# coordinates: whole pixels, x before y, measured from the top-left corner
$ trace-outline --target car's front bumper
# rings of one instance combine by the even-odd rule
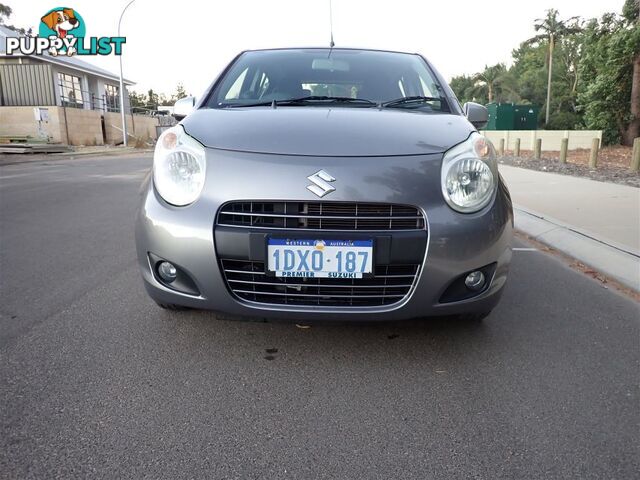
[[[440,187],[441,155],[361,158],[293,157],[220,151],[207,149],[208,174],[202,197],[191,206],[179,208],[168,205],[157,195],[150,180],[143,188],[143,197],[136,224],[136,239],[139,263],[146,288],[150,296],[158,302],[219,311],[234,315],[299,320],[393,320],[430,316],[484,312],[492,309],[498,301],[505,283],[511,257],[512,209],[507,189],[502,182],[489,206],[476,214],[460,214],[450,209],[443,200]],[[321,201],[390,203],[416,206],[426,214],[427,226],[425,231],[406,232],[384,231],[367,233],[324,230],[316,233],[321,238],[349,238],[354,236],[385,237],[388,244],[387,260],[414,261],[409,256],[420,256],[421,269],[409,294],[396,304],[380,306],[328,306],[272,305],[241,300],[230,292],[218,260],[221,250],[233,250],[235,258],[255,260],[256,250],[249,247],[256,237],[266,233],[293,238],[309,235],[305,230],[264,231],[257,229],[235,230],[215,225],[217,212],[224,203],[237,200],[318,202],[318,198],[307,189],[307,176],[322,168],[336,177],[335,190]],[[466,273],[492,264],[489,287],[479,295],[459,301],[443,301],[443,295],[454,281]],[[194,282],[198,294],[181,293],[160,283],[153,272],[149,254],[169,261],[179,266]],[[413,248],[407,248],[406,238],[413,238]]]

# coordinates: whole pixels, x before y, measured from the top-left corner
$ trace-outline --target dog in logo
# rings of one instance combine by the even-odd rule
[[[47,27],[56,32],[57,37],[64,39],[68,36],[71,37],[74,35],[68,35],[68,32],[76,28],[80,25],[80,21],[75,17],[75,13],[73,9],[64,8],[66,9],[55,10],[46,15],[41,18],[42,21]],[[76,53],[76,49],[73,47],[69,47],[66,53],[69,57]],[[57,49],[52,47],[49,51],[52,56],[56,56],[60,53]]]

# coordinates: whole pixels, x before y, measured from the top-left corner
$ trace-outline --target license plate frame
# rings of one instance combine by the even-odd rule
[[[291,238],[270,235],[265,237],[265,275],[281,278],[296,278],[302,280],[306,278],[321,278],[355,280],[374,277],[375,273],[375,238],[371,237],[345,238],[322,238],[322,239],[298,236]],[[321,249],[325,255],[329,252],[330,257],[324,259],[324,267],[332,260],[338,263],[338,258],[333,255],[339,251],[343,252],[343,263],[346,262],[346,252],[356,251],[356,272],[340,272],[344,274],[354,273],[357,275],[328,275],[338,273],[332,270],[306,271],[314,275],[283,275],[284,269],[278,270],[272,270],[275,260],[272,255],[273,250],[269,247],[289,247],[311,251],[318,250],[319,242],[325,242]],[[363,256],[357,254],[360,250],[368,253],[364,272],[360,271],[362,266]],[[293,254],[298,256],[297,260],[299,261],[299,254]],[[307,262],[312,269],[311,262]]]

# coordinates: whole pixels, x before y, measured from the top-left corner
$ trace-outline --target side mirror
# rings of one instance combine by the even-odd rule
[[[175,102],[173,112],[173,116],[179,121],[183,119],[190,113],[194,110],[196,102],[196,97],[190,97],[183,98]]]
[[[480,129],[486,126],[489,120],[489,116],[487,108],[482,105],[472,102],[468,102],[463,105],[463,109],[464,113],[468,120],[476,129]]]

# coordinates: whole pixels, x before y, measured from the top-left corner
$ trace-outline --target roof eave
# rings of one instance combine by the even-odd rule
[[[67,68],[76,70],[110,80],[119,82],[119,77],[115,75],[109,75],[76,65],[70,64],[56,60],[55,58],[47,56],[39,56],[34,59],[47,62]],[[34,57],[29,55],[17,54],[7,55],[6,52],[0,52],[0,57],[12,58],[16,57],[20,57],[33,59]],[[123,83],[128,86],[132,86],[136,84],[136,82],[126,79],[123,79]]]

